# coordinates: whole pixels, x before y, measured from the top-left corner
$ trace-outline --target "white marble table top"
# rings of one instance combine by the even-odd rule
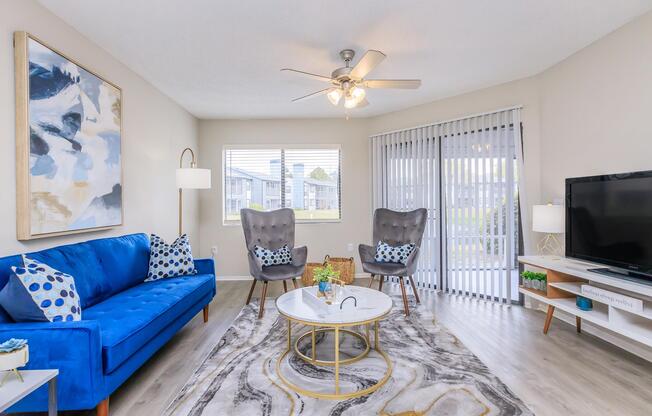
[[[391,310],[393,303],[389,296],[377,290],[355,286],[346,286],[346,290],[357,299],[357,307],[353,307],[355,303],[350,300],[344,303],[342,310],[337,309],[333,312],[328,312],[304,302],[301,291],[308,288],[293,290],[280,296],[276,301],[277,311],[288,318],[326,326],[331,325],[354,325],[358,323],[377,319],[385,315]]]

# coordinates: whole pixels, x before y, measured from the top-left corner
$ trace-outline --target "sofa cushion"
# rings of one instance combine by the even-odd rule
[[[46,265],[23,255],[24,267],[12,266],[13,275],[5,286],[0,292],[0,303],[16,322],[37,321],[55,322],[62,321],[81,321],[81,308],[73,277],[52,268]]]
[[[150,246],[149,269],[147,276],[146,282],[177,276],[194,275],[196,272],[194,265],[190,243],[187,234],[180,235],[173,243],[168,244],[160,237],[151,233],[150,240]]]
[[[192,276],[168,278],[139,284],[113,296],[105,301],[84,310],[84,320],[96,320],[100,323],[102,344],[102,353],[104,373],[109,374],[170,324],[203,297],[215,290],[215,277],[211,274],[201,274]]]
[[[147,235],[142,233],[122,236],[118,237],[94,240],[89,242],[100,261],[104,272],[104,281],[103,290],[98,298],[98,302],[143,282],[147,274],[150,251],[150,243]]]

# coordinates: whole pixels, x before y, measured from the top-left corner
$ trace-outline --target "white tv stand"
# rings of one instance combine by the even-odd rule
[[[542,291],[521,287],[518,292],[548,305],[547,314],[542,333],[547,334],[555,309],[559,309],[576,317],[577,332],[581,332],[581,323],[582,319],[648,346],[652,347],[652,286],[588,271],[590,269],[604,266],[558,256],[519,256],[518,261],[523,264],[544,270],[547,275],[547,291]],[[581,287],[584,283],[618,294],[641,300],[644,305],[641,311],[633,311],[614,302],[610,302],[599,297],[581,293]],[[577,294],[593,300],[593,309],[589,311],[580,310],[575,303]]]

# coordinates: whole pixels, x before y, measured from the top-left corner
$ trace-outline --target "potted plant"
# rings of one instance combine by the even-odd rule
[[[547,277],[546,273],[527,271],[520,273],[523,280],[523,287],[529,288],[541,291],[546,291],[546,283]]]
[[[325,266],[316,268],[313,275],[313,281],[319,284],[319,290],[322,294],[328,292],[332,290],[331,285],[331,279],[335,278],[336,280],[339,276],[339,272],[334,270],[331,264],[326,264]]]

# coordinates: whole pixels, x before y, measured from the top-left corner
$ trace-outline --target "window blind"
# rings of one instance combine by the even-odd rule
[[[421,287],[434,287],[451,293],[468,295],[509,302],[516,298],[518,239],[519,199],[524,207],[523,192],[519,193],[523,159],[520,128],[520,108],[513,108],[414,128],[375,135],[371,137],[373,203],[375,208],[382,207],[405,211],[423,207],[428,210],[428,221],[424,235],[415,281]]]
[[[340,149],[336,147],[305,148],[283,147],[257,148],[230,148],[224,148],[224,177],[223,218],[225,222],[237,222],[240,218],[240,209],[249,208],[266,211],[282,208],[293,208],[298,221],[311,222],[335,221],[341,219],[341,200]]]

